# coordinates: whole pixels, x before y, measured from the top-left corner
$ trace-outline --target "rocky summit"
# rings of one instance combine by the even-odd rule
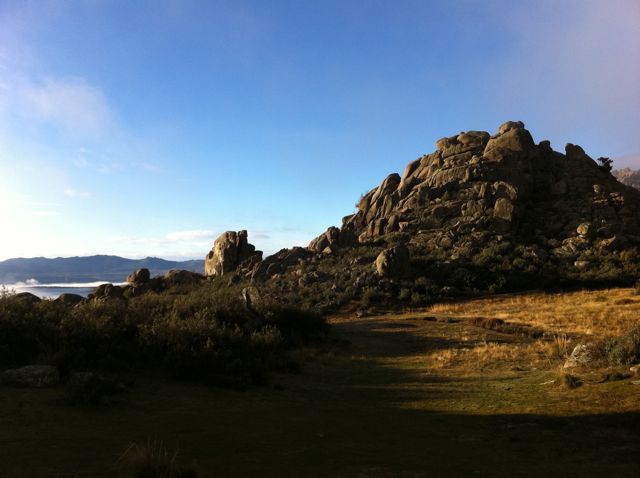
[[[501,125],[496,135],[481,131],[469,131],[437,140],[436,151],[408,163],[402,175],[392,173],[378,186],[362,197],[355,214],[344,218],[341,229],[332,228],[309,245],[312,249],[356,241],[362,243],[397,231],[429,238],[429,247],[456,250],[456,256],[467,255],[490,240],[509,234],[522,243],[539,245],[557,254],[572,253],[589,249],[598,250],[638,243],[640,231],[639,211],[640,194],[618,182],[607,169],[588,156],[580,146],[566,144],[564,154],[554,151],[548,141],[535,142],[522,122],[510,121]]]
[[[568,143],[562,153],[553,150],[548,140],[536,143],[522,121],[508,121],[500,126],[495,134],[482,131],[467,131],[437,140],[436,150],[409,163],[402,174],[392,173],[359,200],[356,212],[344,218],[340,227],[331,226],[304,248],[285,249],[265,259],[248,243],[246,231],[224,233],[216,241],[206,260],[206,274],[214,277],[229,273],[254,282],[279,284],[280,289],[291,290],[319,283],[327,284],[336,295],[344,291],[356,296],[371,289],[411,294],[420,283],[420,293],[426,296],[454,291],[503,291],[529,288],[624,283],[637,280],[639,266],[637,248],[640,244],[640,191],[621,183],[611,173],[610,161],[606,158],[593,159],[579,146]]]

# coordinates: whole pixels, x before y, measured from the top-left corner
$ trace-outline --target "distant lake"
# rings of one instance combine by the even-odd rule
[[[41,298],[56,298],[62,294],[69,293],[80,295],[85,297],[90,293],[98,286],[102,284],[109,283],[108,281],[101,281],[81,283],[63,283],[41,284],[33,280],[13,284],[3,284],[2,286],[17,293],[28,292],[33,294]]]

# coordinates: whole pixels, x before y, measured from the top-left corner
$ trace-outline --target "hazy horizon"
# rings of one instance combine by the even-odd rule
[[[135,258],[153,256],[174,260],[203,259],[216,237],[225,230],[248,229],[250,242],[267,254],[307,242],[351,212],[360,194],[376,186],[388,173],[401,172],[408,162],[435,149],[435,140],[465,128],[493,132],[505,120],[523,120],[537,141],[549,139],[555,150],[563,151],[565,142],[579,144],[593,157],[614,157],[614,168],[640,167],[640,137],[637,133],[637,113],[640,109],[640,62],[631,60],[640,49],[640,4],[635,1],[430,1],[381,2],[335,1],[308,4],[292,1],[164,1],[156,2],[5,1],[0,4],[0,211],[3,233],[0,237],[0,260],[17,257],[62,257],[104,254]]]

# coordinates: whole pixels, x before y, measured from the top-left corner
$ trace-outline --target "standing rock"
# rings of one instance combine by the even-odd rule
[[[247,242],[248,235],[246,230],[242,230],[237,232],[232,231],[228,231],[219,236],[215,241],[212,249],[205,259],[205,276],[221,276],[227,273],[235,271],[243,261],[250,259],[254,262],[259,262],[262,258],[262,251],[256,251],[255,246]]]
[[[400,244],[382,251],[376,259],[375,264],[377,274],[382,277],[404,277],[408,275],[410,271],[410,253],[406,246]]]
[[[572,368],[581,366],[586,365],[592,362],[594,358],[593,348],[591,346],[584,344],[578,344],[573,350],[570,356],[566,361],[563,367],[565,368]]]

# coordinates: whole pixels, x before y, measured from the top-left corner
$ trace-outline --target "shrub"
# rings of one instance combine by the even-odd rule
[[[75,370],[115,370],[138,366],[160,367],[168,370],[180,377],[226,384],[242,384],[248,382],[264,382],[266,371],[291,365],[287,349],[310,340],[324,332],[326,323],[321,315],[294,304],[295,297],[290,298],[291,302],[264,303],[254,308],[246,307],[237,289],[207,284],[178,288],[161,293],[150,293],[124,300],[90,301],[72,308],[47,300],[32,304],[6,293],[0,297],[0,365],[20,365],[37,361],[57,365],[63,374],[70,374]],[[72,401],[94,401],[99,394],[91,382],[69,391]]]
[[[42,320],[41,311],[49,304],[30,304],[11,294],[6,294],[0,300],[0,363],[11,365],[18,365],[41,359],[48,355],[58,341],[58,332],[56,327],[59,317],[54,314],[47,314],[48,320]]]
[[[632,328],[624,335],[618,338],[609,341],[605,346],[605,352],[608,362],[613,365],[628,365],[638,363],[640,362],[640,325],[637,325]]]
[[[571,390],[577,388],[582,385],[582,381],[578,377],[564,372],[561,372],[560,371],[557,384],[562,388],[566,390]]]
[[[377,289],[371,288],[367,288],[363,294],[361,299],[361,303],[364,308],[369,307],[381,301],[383,296]]]

